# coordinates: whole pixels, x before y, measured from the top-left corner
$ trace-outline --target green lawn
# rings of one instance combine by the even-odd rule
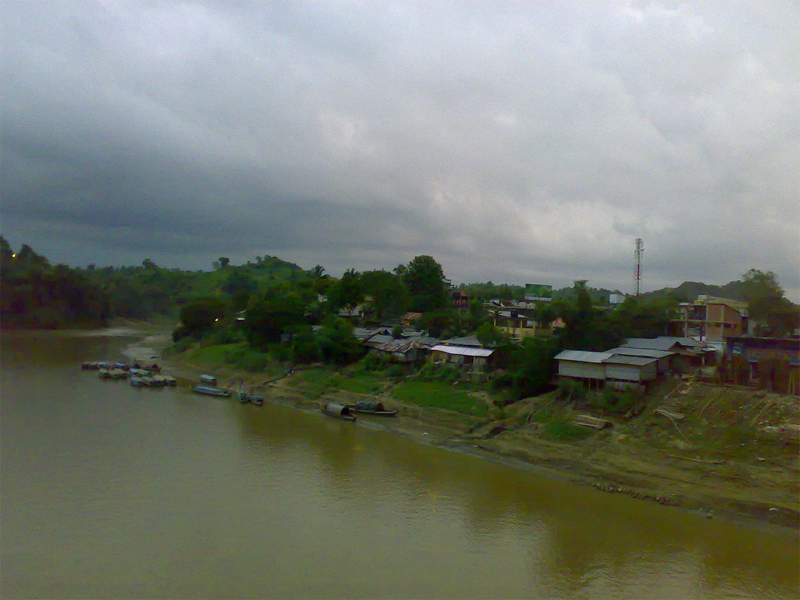
[[[403,402],[416,404],[420,406],[440,408],[457,412],[464,414],[483,417],[488,414],[488,407],[484,401],[470,396],[467,391],[455,388],[453,385],[442,382],[411,381],[403,383],[393,390],[393,395]]]
[[[387,378],[374,375],[370,373],[363,373],[348,377],[344,377],[338,380],[338,388],[344,391],[363,394],[378,394],[386,387]]]

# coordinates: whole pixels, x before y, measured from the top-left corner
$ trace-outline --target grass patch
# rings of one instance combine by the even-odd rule
[[[188,354],[188,358],[194,362],[198,363],[205,366],[215,366],[227,363],[226,358],[228,352],[239,350],[242,344],[226,344],[222,345],[208,346],[192,350]]]
[[[340,377],[330,369],[322,368],[304,370],[299,373],[297,379],[297,385],[312,398],[317,398],[331,388],[337,389],[341,381]]]
[[[569,442],[582,440],[587,438],[593,434],[592,430],[573,424],[569,419],[562,417],[558,417],[545,422],[543,434],[547,438],[555,441],[564,442]]]
[[[483,400],[470,396],[466,390],[454,389],[450,384],[434,381],[411,381],[402,384],[393,390],[393,393],[399,400],[421,406],[445,409],[469,415],[484,417],[488,415],[488,406]]]
[[[344,391],[363,394],[375,394],[379,393],[384,389],[386,382],[385,378],[369,374],[359,374],[354,376],[340,379],[338,382],[338,388]]]

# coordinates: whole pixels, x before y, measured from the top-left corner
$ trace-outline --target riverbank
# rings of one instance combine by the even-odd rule
[[[649,398],[640,415],[632,419],[610,419],[613,425],[575,441],[555,441],[547,437],[540,415],[558,410],[565,422],[581,412],[579,406],[568,406],[549,395],[524,400],[483,418],[402,401],[390,383],[373,392],[355,392],[330,383],[331,379],[347,378],[346,374],[320,366],[276,374],[247,373],[205,356],[203,362],[193,361],[190,353],[163,355],[172,338],[156,325],[139,328],[142,339],[125,350],[131,360],[159,360],[170,374],[183,379],[184,386],[197,381],[201,373],[212,370],[223,387],[243,384],[261,394],[266,400],[313,412],[325,401],[349,403],[364,399],[378,399],[400,412],[395,419],[359,416],[358,425],[388,431],[420,442],[500,462],[517,468],[599,489],[702,514],[708,518],[717,518],[779,530],[796,537],[800,523],[800,472],[796,437],[790,429],[768,434],[764,431],[781,423],[797,425],[800,417],[797,397],[784,397],[745,388],[715,386],[692,379],[670,381]]]

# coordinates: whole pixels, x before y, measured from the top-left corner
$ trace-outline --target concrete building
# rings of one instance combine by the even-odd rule
[[[747,303],[734,300],[705,295],[701,295],[694,303],[684,303],[679,306],[680,316],[672,321],[670,329],[672,334],[712,342],[724,342],[726,338],[733,336],[740,336],[747,332],[748,326]]]

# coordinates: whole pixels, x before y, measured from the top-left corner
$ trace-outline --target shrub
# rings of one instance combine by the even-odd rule
[[[593,402],[604,414],[623,414],[628,412],[636,402],[640,395],[633,390],[616,390],[609,388],[605,388]]]
[[[582,382],[567,378],[563,378],[558,381],[557,396],[559,399],[574,400],[576,401],[583,400],[587,397],[587,391]]]
[[[447,383],[454,383],[460,380],[461,376],[460,370],[456,367],[452,365],[431,363],[427,363],[418,371],[417,377],[424,381],[439,381]]]
[[[244,337],[241,331],[236,329],[226,327],[216,330],[202,340],[202,346],[220,345],[238,343],[243,341]]]
[[[189,349],[194,345],[195,341],[191,336],[185,336],[178,339],[172,348],[175,353],[180,353],[184,352]]]
[[[388,367],[384,372],[388,377],[397,378],[405,376],[406,370],[402,365],[398,364],[393,364]]]

